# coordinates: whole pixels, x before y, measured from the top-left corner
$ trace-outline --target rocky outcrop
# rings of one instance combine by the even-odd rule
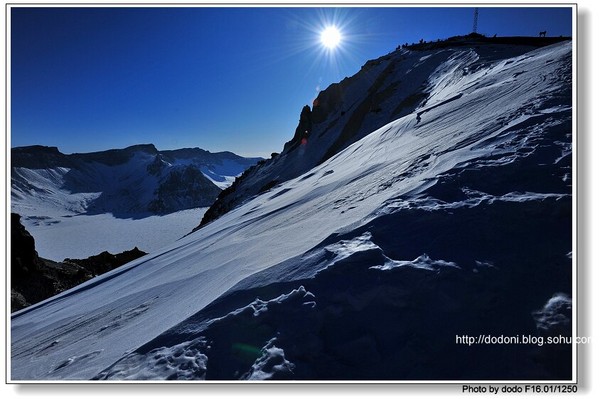
[[[312,121],[312,113],[311,108],[306,104],[301,111],[299,122],[292,139],[284,145],[284,150],[291,150],[296,148],[308,139],[308,137],[312,131],[313,122]]]
[[[157,154],[154,159],[146,168],[147,172],[153,175],[159,176],[164,168],[168,167],[168,165],[160,154]]]
[[[112,149],[104,151],[67,155],[71,158],[81,162],[95,162],[109,166],[121,165],[126,163],[137,154],[141,153],[151,155],[157,155],[159,152],[153,144],[140,144],[121,149]]]
[[[14,311],[39,301],[50,296],[54,293],[53,280],[44,273],[45,264],[38,254],[35,249],[35,240],[20,222],[20,215],[11,212],[11,309]]]
[[[97,255],[92,256],[85,259],[72,259],[68,258],[64,260],[64,263],[73,264],[84,268],[95,276],[105,273],[145,255],[147,254],[136,247],[132,248],[134,249],[115,254],[111,254],[107,250]]]
[[[39,146],[14,147],[11,151],[11,166],[35,169],[44,169],[56,167],[68,167],[70,168],[79,166],[83,163],[95,162],[109,166],[113,166],[123,164],[130,160],[136,153],[141,152],[153,155],[159,152],[153,144],[140,144],[121,149],[114,149],[103,151],[87,153],[62,154],[57,147]]]
[[[69,167],[73,166],[73,160],[66,155],[60,152],[57,147],[41,146],[37,145],[35,146],[17,147],[11,149],[11,166],[16,167],[21,167],[35,169],[53,167]]]
[[[35,240],[20,222],[21,216],[15,213],[11,213],[11,312],[14,312],[48,298],[82,283],[100,274],[104,273],[140,257],[146,254],[137,248],[115,255],[105,252],[86,259],[67,259],[63,262],[56,262],[39,257],[35,247]]]
[[[155,198],[148,206],[148,210],[157,214],[173,212],[181,209],[210,206],[218,196],[221,191],[218,187],[205,177],[200,170],[191,165],[181,169],[171,171],[167,177],[159,186],[155,193]]]

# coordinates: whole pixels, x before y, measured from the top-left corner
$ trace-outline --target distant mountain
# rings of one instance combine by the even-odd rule
[[[162,214],[190,208],[210,206],[222,189],[228,187],[237,176],[262,158],[244,158],[229,152],[212,153],[198,148],[158,151],[152,143],[99,152],[63,155],[56,147],[34,146],[13,148],[11,170],[11,196],[13,208],[27,215],[43,210],[40,215],[59,213],[87,214],[112,213],[117,216],[127,216],[147,213]]]
[[[249,170],[221,196],[210,223],[163,248],[11,316],[11,350],[10,377],[13,381],[98,379],[323,380],[551,382],[575,381],[576,347],[567,340],[575,334],[572,311],[578,304],[572,288],[576,279],[573,194],[573,45],[569,40],[539,48],[531,45],[535,40],[496,43],[465,38],[460,42],[403,48],[365,65],[360,73],[322,92],[313,107],[303,109],[297,132],[281,154]],[[533,337],[543,345],[523,342]]]

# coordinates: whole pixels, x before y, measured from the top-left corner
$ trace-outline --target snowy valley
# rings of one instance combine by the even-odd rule
[[[287,379],[312,380],[571,380],[573,355],[571,345],[464,345],[456,337],[487,335],[571,336],[572,332],[573,240],[573,177],[572,44],[569,39],[547,46],[480,43],[475,41],[417,50],[400,49],[366,64],[357,74],[323,91],[312,106],[304,108],[294,138],[275,156],[250,169],[220,194],[195,232],[145,256],[37,304],[11,315],[10,378],[14,381],[41,380],[181,379],[248,380]],[[33,176],[28,168],[12,172],[19,180],[12,202],[24,212],[40,190],[60,190],[65,183],[89,185],[85,172],[70,173],[59,165],[50,172]],[[53,203],[44,200],[50,217],[59,218],[68,203],[68,212],[104,213],[115,191],[81,188]],[[150,190],[124,198],[112,212],[142,211],[159,199],[172,210],[187,204],[172,201],[168,189],[161,198],[152,197],[160,180]],[[141,151],[127,162],[143,158],[160,168],[171,160]],[[124,181],[146,187],[149,165],[142,175],[123,175]],[[215,182],[226,174],[202,172]]]
[[[229,152],[211,153],[200,148],[160,151],[152,145],[138,145],[126,148],[93,153],[64,155],[55,147],[32,146],[12,148],[11,189],[11,211],[21,215],[23,223],[36,239],[36,247],[41,256],[57,261],[77,257],[82,258],[105,251],[120,252],[137,246],[148,252],[154,251],[186,234],[197,224],[196,219],[201,217],[206,207],[210,206],[221,190],[229,186],[237,176],[261,158],[244,158]]]

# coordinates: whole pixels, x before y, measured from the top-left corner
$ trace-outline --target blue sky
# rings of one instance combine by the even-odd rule
[[[11,143],[12,147],[38,144],[58,147],[64,153],[96,151],[152,142],[160,149],[198,147],[213,151],[229,150],[245,156],[268,156],[292,137],[303,105],[311,104],[318,91],[357,72],[366,61],[384,55],[403,43],[429,40],[470,33],[474,7],[454,8],[272,8],[26,8],[11,8]],[[571,36],[571,8],[496,8],[484,7],[479,9],[478,31],[485,34],[537,36],[539,31],[547,30],[549,36]],[[342,33],[341,45],[332,51],[321,46],[319,35],[324,26],[336,24]]]

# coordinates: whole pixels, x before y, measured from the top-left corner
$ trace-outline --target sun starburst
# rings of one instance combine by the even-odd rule
[[[327,49],[332,50],[336,48],[340,44],[342,37],[340,30],[336,26],[332,25],[325,28],[321,33],[320,37],[322,45],[326,47]]]

